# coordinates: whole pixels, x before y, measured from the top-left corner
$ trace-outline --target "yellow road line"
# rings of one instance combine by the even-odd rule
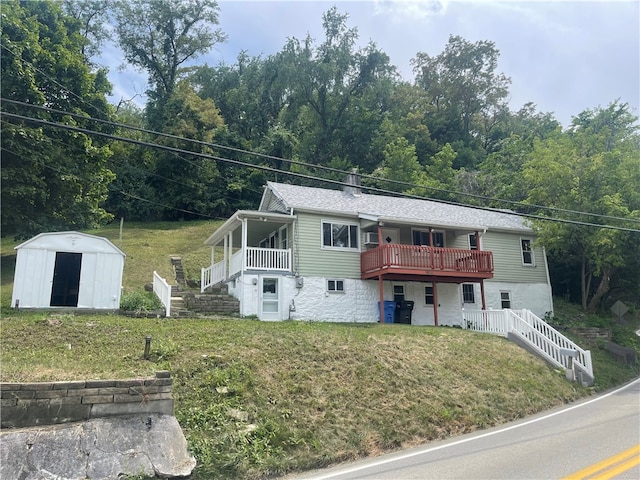
[[[583,480],[590,478],[593,480],[606,480],[611,478],[640,464],[640,444],[631,448],[601,461],[566,477],[562,480]],[[596,476],[592,475],[599,474]]]

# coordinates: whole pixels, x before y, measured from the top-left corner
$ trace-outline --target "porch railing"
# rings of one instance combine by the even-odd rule
[[[243,258],[241,250],[234,253],[230,259],[229,274],[233,275],[244,270],[279,271],[291,272],[292,258],[291,249],[278,249],[251,247],[246,247],[246,260],[243,266],[242,258]]]
[[[159,276],[155,270],[153,273],[153,291],[155,295],[159,298],[165,309],[165,316],[170,318],[171,312],[171,285],[169,285],[165,279]]]
[[[383,269],[390,269],[399,268],[412,270],[440,272],[464,273],[474,273],[493,274],[493,259],[492,252],[488,251],[458,249],[437,247],[394,244],[385,244],[362,253],[361,258],[361,267],[362,273],[374,272]]]
[[[463,311],[463,328],[471,330],[505,336],[514,334],[540,356],[559,368],[568,369],[578,369],[593,381],[593,369],[590,351],[583,349],[534,314],[528,310],[516,310],[506,309],[500,310]]]
[[[225,280],[226,276],[226,270],[224,260],[213,265],[201,269],[201,292],[205,292],[206,288],[211,287]]]

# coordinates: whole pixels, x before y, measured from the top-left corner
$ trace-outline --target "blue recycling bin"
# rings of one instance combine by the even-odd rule
[[[395,301],[384,301],[384,318],[383,323],[394,323],[395,311],[397,305]],[[380,302],[378,302],[378,312],[380,309]]]

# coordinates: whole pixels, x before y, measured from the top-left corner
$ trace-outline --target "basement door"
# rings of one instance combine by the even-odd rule
[[[55,307],[77,307],[78,301],[82,255],[81,253],[56,252],[56,256],[53,276],[52,293],[51,292],[50,306]]]
[[[277,277],[261,277],[261,293],[260,297],[261,307],[261,312],[260,319],[269,321],[280,320],[280,279]]]

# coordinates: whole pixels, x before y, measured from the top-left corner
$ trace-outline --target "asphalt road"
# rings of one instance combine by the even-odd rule
[[[433,442],[420,447],[313,472],[291,478],[310,480],[378,479],[383,480],[507,479],[511,480],[528,479],[615,479],[619,480],[640,479],[640,378],[616,390],[564,407],[498,427],[440,442]]]

